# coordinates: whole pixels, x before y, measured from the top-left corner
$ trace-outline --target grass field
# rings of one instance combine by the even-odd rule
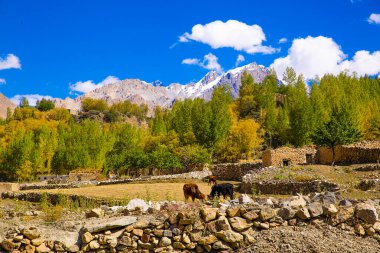
[[[116,199],[124,199],[141,198],[147,200],[161,201],[162,200],[171,200],[184,201],[182,186],[186,183],[192,182],[198,184],[201,192],[207,195],[211,192],[211,186],[204,182],[195,180],[185,180],[180,182],[155,182],[124,184],[101,186],[91,186],[78,188],[66,189],[38,190],[39,192],[43,192],[67,194],[74,194],[99,198]],[[29,192],[36,192],[37,190],[29,190]],[[230,183],[236,183],[235,181]]]

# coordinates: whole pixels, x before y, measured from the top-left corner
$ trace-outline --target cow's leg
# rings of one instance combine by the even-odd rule
[[[184,194],[185,200],[185,202],[187,202],[189,197],[187,194]]]
[[[194,202],[195,201],[195,197],[193,195],[192,197],[192,201]]]

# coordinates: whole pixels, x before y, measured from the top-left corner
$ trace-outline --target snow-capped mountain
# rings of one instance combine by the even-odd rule
[[[200,97],[209,100],[215,87],[223,85],[227,85],[231,87],[231,93],[233,97],[237,97],[241,83],[241,77],[245,71],[252,75],[255,82],[262,82],[269,72],[264,66],[253,63],[230,70],[220,75],[214,71],[208,72],[202,79],[195,83],[191,83],[184,85],[177,83],[170,84],[169,86],[162,86],[162,82],[156,81],[150,83],[136,79],[127,79],[113,83],[108,84],[80,96],[74,99],[69,98],[63,99],[56,99],[55,102],[56,107],[66,108],[75,111],[79,111],[81,107],[81,103],[82,99],[88,97],[96,99],[104,99],[110,104],[126,100],[130,100],[132,103],[141,104],[145,103],[151,109],[158,105],[162,107],[170,107],[174,101],[189,98],[195,98]]]

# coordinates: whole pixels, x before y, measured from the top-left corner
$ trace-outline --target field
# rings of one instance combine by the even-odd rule
[[[44,191],[43,192],[81,195],[91,197],[113,199],[119,199],[121,200],[126,199],[141,198],[147,200],[161,201],[162,200],[171,200],[184,201],[183,191],[182,188],[184,184],[192,182],[198,184],[201,192],[207,195],[211,192],[211,186],[204,182],[196,180],[181,180],[182,181],[136,183],[101,186],[91,186],[78,188],[66,189],[38,190],[39,192]],[[28,192],[34,192],[37,190],[31,190]],[[235,181],[230,183],[236,183]]]

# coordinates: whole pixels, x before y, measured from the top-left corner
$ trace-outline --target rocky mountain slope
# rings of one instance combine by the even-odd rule
[[[110,104],[126,100],[130,101],[137,104],[147,104],[151,109],[158,105],[162,107],[170,107],[174,101],[189,98],[195,98],[200,97],[207,100],[211,98],[212,94],[214,88],[225,84],[231,87],[231,92],[233,97],[237,97],[241,81],[241,77],[245,71],[252,75],[256,82],[261,82],[268,74],[268,69],[255,63],[252,63],[241,67],[230,70],[220,75],[216,71],[211,71],[205,75],[202,79],[195,83],[191,83],[184,85],[177,83],[170,84],[169,86],[161,86],[162,83],[158,81],[151,83],[136,79],[127,79],[114,83],[109,84],[82,95],[74,99],[69,98],[63,99],[56,99],[55,102],[56,107],[65,108],[69,109],[74,112],[80,110],[82,99],[88,97],[98,99],[104,99]]]
[[[7,115],[7,108],[11,108],[9,109],[14,110],[16,107],[16,105],[10,100],[1,93],[0,94],[0,118],[1,118],[5,119]]]

